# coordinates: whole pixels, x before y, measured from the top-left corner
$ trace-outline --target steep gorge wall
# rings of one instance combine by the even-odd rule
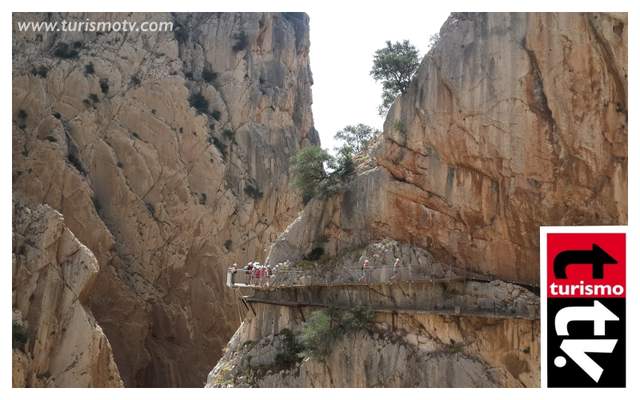
[[[417,314],[376,314],[376,320],[369,328],[350,336],[346,336],[332,344],[332,352],[325,362],[305,358],[288,368],[279,367],[277,355],[286,351],[285,329],[297,334],[304,319],[308,321],[310,310],[264,304],[253,304],[256,315],[250,313],[229,343],[226,353],[209,375],[206,387],[361,387],[459,387],[540,387],[540,321],[534,321]]]
[[[309,67],[309,21],[307,15],[287,13],[147,14],[142,13],[34,14],[14,14],[12,166],[13,197],[33,206],[47,204],[62,214],[69,230],[94,253],[100,268],[97,284],[88,296],[90,307],[111,344],[125,386],[200,386],[239,323],[232,300],[223,291],[226,268],[233,262],[264,261],[266,250],[301,210],[301,198],[286,188],[289,181],[288,158],[304,146],[320,143],[311,116],[311,73]],[[17,21],[85,21],[173,22],[179,32],[18,32]],[[211,105],[204,115],[188,104],[193,93],[202,93]],[[63,42],[79,55],[68,59],[53,54]],[[217,77],[209,83],[202,79],[203,69],[216,71]]]
[[[348,192],[327,202],[314,201],[273,246],[268,263],[295,261],[311,250],[315,238],[325,235],[331,239],[324,249],[333,255],[346,246],[373,242],[386,237],[426,249],[438,260],[504,280],[535,284],[539,282],[539,225],[615,225],[627,223],[628,166],[627,161],[627,13],[453,13],[441,28],[439,41],[423,60],[408,90],[395,101],[384,124],[384,140],[369,151],[370,160],[356,171]]]
[[[67,227],[61,214],[46,205],[38,205],[34,210],[19,202],[14,202],[12,217],[12,291],[13,329],[23,333],[23,340],[17,340],[12,355],[12,387],[123,387],[109,342],[88,307],[88,297],[97,283],[99,265],[91,251],[79,241]]]

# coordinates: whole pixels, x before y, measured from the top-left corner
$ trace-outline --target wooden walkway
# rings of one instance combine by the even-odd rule
[[[489,279],[471,279],[459,277],[448,279],[423,279],[410,281],[388,282],[375,282],[367,283],[363,282],[321,283],[305,285],[302,284],[266,287],[237,284],[230,287],[237,290],[246,310],[256,314],[251,303],[257,303],[298,308],[308,307],[321,308],[334,307],[340,309],[352,309],[352,304],[328,304],[320,302],[306,301],[291,301],[283,299],[264,298],[259,293],[267,293],[284,289],[296,289],[301,290],[315,288],[332,288],[339,289],[351,287],[366,287],[371,288],[401,284],[413,284],[417,286],[440,283],[448,284],[454,282],[472,281],[483,282],[489,282]],[[394,308],[374,306],[369,306],[372,311],[377,313],[404,314],[423,314],[507,319],[540,320],[539,307],[532,306],[528,313],[515,314],[500,309],[496,310],[495,304],[501,301],[495,298],[493,310],[481,309],[470,309],[462,307],[437,307],[431,306],[422,308],[410,307]],[[300,312],[304,319],[304,314]]]

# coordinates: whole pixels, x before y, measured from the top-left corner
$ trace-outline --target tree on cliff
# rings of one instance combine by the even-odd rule
[[[294,178],[288,187],[298,189],[302,192],[303,202],[306,205],[312,198],[316,197],[323,200],[346,191],[348,187],[337,178],[341,177],[335,171],[330,174],[325,171],[324,164],[332,166],[336,165],[340,168],[340,159],[336,160],[326,150],[316,146],[310,146],[301,150],[297,155],[293,156],[289,159],[290,165],[290,169],[294,174]]]
[[[412,76],[419,66],[419,53],[415,46],[411,44],[407,39],[401,43],[397,41],[394,45],[390,41],[386,41],[386,47],[375,51],[373,66],[370,75],[374,78],[376,82],[382,81],[383,87],[383,92],[382,96],[383,102],[379,107],[378,111],[381,116],[385,116],[389,108],[398,95],[404,93],[410,84]]]
[[[354,126],[350,125],[346,126],[343,130],[339,131],[334,135],[334,139],[340,140],[344,140],[348,146],[352,148],[357,153],[364,149],[380,131],[370,126],[362,124],[359,124]]]

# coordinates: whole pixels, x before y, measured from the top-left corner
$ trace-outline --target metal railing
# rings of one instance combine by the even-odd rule
[[[464,277],[453,273],[450,268],[444,272],[444,277],[441,270],[440,276],[436,275],[436,270],[434,266],[418,265],[404,265],[397,268],[386,266],[369,266],[365,274],[363,269],[358,266],[333,270],[324,270],[317,268],[274,267],[268,275],[263,274],[264,270],[239,270],[233,277],[230,270],[227,274],[227,286],[279,287],[296,286],[328,285],[360,282],[364,283],[397,282],[408,282],[420,280],[440,280],[444,281],[462,278]]]

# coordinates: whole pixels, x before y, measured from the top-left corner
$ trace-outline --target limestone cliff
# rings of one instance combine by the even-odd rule
[[[424,250],[390,241],[383,241],[341,256],[334,269],[340,271],[367,258],[375,268],[370,271],[371,285],[349,286],[340,285],[270,290],[258,289],[248,297],[250,306],[242,325],[229,343],[224,356],[209,375],[206,387],[540,387],[540,343],[539,298],[527,289],[514,284],[497,281],[448,280],[440,265]],[[331,345],[332,353],[324,362],[310,358],[297,358],[287,364],[283,359],[291,353],[292,344],[300,340],[303,323],[309,321],[310,313],[319,307],[350,308],[359,303],[365,304],[375,312],[375,321],[354,335],[346,335]],[[414,268],[425,267],[434,282],[389,282],[389,276],[384,276],[385,259],[391,265],[397,257],[404,264],[414,264]],[[283,271],[278,271],[272,281],[276,284]]]
[[[46,205],[40,205],[33,209],[27,208],[24,204],[13,202],[12,248],[12,291],[14,342],[12,361],[12,387],[122,387],[122,381],[114,361],[110,344],[88,307],[88,298],[97,281],[99,270],[98,262],[90,250],[80,242],[66,226],[61,214]]]
[[[346,194],[325,201],[313,200],[273,245],[266,264],[295,264],[316,247],[322,247],[329,260],[339,258],[351,248],[367,245],[370,257],[372,243],[387,240],[413,246],[416,263],[434,279],[465,279],[471,276],[487,283],[458,286],[456,295],[435,288],[418,291],[397,282],[388,287],[345,288],[349,295],[377,307],[375,324],[335,345],[325,365],[306,358],[288,369],[278,365],[276,356],[287,348],[286,328],[297,335],[306,316],[296,306],[321,307],[320,301],[300,301],[323,294],[311,287],[292,301],[275,301],[258,291],[250,298],[256,301],[223,357],[209,376],[207,387],[231,386],[464,387],[512,387],[540,385],[539,315],[525,321],[516,315],[497,320],[493,316],[455,315],[441,311],[449,303],[469,308],[492,304],[494,309],[533,306],[536,300],[518,298],[512,282],[535,288],[539,283],[539,226],[544,225],[610,225],[627,224],[627,13],[453,13],[442,27],[437,45],[425,56],[408,89],[392,105],[385,123],[383,140],[370,146],[352,175]],[[349,274],[325,259],[306,268],[349,281]],[[497,285],[495,300],[474,297],[474,287],[484,293],[486,285]],[[404,301],[414,302],[416,310],[401,310]],[[362,256],[341,267],[362,266]]]
[[[533,284],[539,282],[539,225],[614,225],[627,223],[627,13],[453,13],[441,28],[439,42],[425,56],[407,91],[394,102],[384,125],[384,141],[369,150],[369,160],[358,168],[345,195],[327,202],[312,202],[301,218],[286,231],[273,248],[268,263],[296,261],[311,250],[314,239],[326,235],[331,241],[324,247],[331,255],[348,246],[367,243],[387,237],[428,250],[439,261],[504,280]]]
[[[99,264],[98,285],[86,294],[90,307],[113,347],[114,357],[126,386],[201,386],[211,366],[221,357],[221,349],[240,323],[236,314],[227,312],[232,304],[221,288],[227,266],[233,262],[264,261],[266,250],[300,211],[301,198],[286,189],[289,181],[288,158],[304,146],[320,143],[312,121],[308,17],[298,13],[227,13],[205,14],[133,13],[21,13],[13,16],[13,197],[34,207],[45,203],[64,215],[65,225],[95,256]],[[17,21],[82,21],[87,20],[110,22],[173,22],[174,32],[107,31],[19,32]]]

